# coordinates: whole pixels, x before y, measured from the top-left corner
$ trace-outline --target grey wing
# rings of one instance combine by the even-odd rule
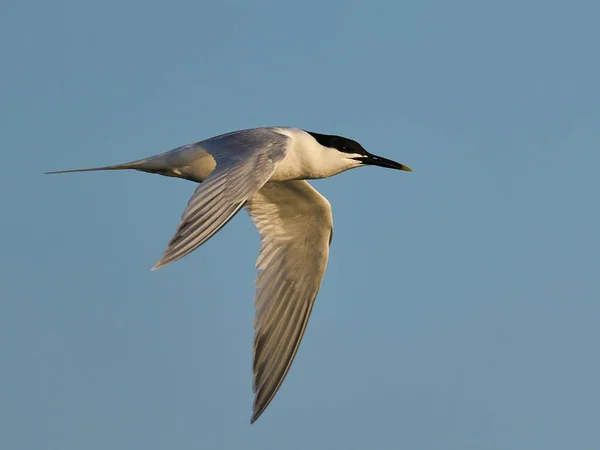
[[[261,238],[260,254],[256,264],[258,271],[256,282],[253,359],[253,390],[255,394],[251,423],[255,422],[272,400],[288,372],[298,349],[305,330],[326,268],[333,228],[330,203],[306,181],[270,182],[248,201],[245,207],[259,231]]]
[[[214,138],[199,144],[215,159],[216,168],[197,188],[190,199],[177,229],[162,257],[152,269],[157,269],[177,260],[199,247],[218,231],[239,211],[246,201],[256,193],[271,177],[275,169],[275,164],[285,156],[290,141],[288,137],[266,128],[261,128],[231,133]]]

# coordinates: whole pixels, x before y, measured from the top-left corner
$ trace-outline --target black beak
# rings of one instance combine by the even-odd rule
[[[369,154],[365,156],[360,158],[361,162],[366,165],[371,165],[400,170],[412,172],[412,169],[407,166],[391,160],[381,157]]]

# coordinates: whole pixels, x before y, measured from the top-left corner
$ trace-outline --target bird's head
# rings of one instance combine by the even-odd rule
[[[346,166],[344,170],[365,165],[369,165],[395,169],[412,172],[412,170],[407,166],[389,159],[374,155],[365,150],[359,143],[354,140],[334,135],[327,135],[310,132],[308,132],[319,144],[326,148],[335,150],[338,154],[337,155]]]

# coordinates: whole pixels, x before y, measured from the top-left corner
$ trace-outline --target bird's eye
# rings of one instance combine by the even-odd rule
[[[347,152],[348,150],[348,146],[345,144],[343,144],[341,149],[343,152]]]

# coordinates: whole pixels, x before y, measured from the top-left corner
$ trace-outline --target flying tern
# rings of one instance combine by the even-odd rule
[[[255,422],[271,402],[289,371],[305,330],[326,268],[333,229],[331,204],[305,180],[327,178],[353,168],[369,165],[408,171],[413,171],[403,164],[369,153],[356,141],[344,137],[316,133],[289,127],[263,127],[232,132],[180,147],[152,157],[118,165],[51,172],[56,173],[130,169],[190,180],[199,184],[189,201],[176,231],[163,255],[153,268],[158,269],[179,259],[196,249],[218,232],[242,207],[248,212],[260,235],[260,252],[257,262],[253,351],[253,390],[255,394],[251,422]]]

